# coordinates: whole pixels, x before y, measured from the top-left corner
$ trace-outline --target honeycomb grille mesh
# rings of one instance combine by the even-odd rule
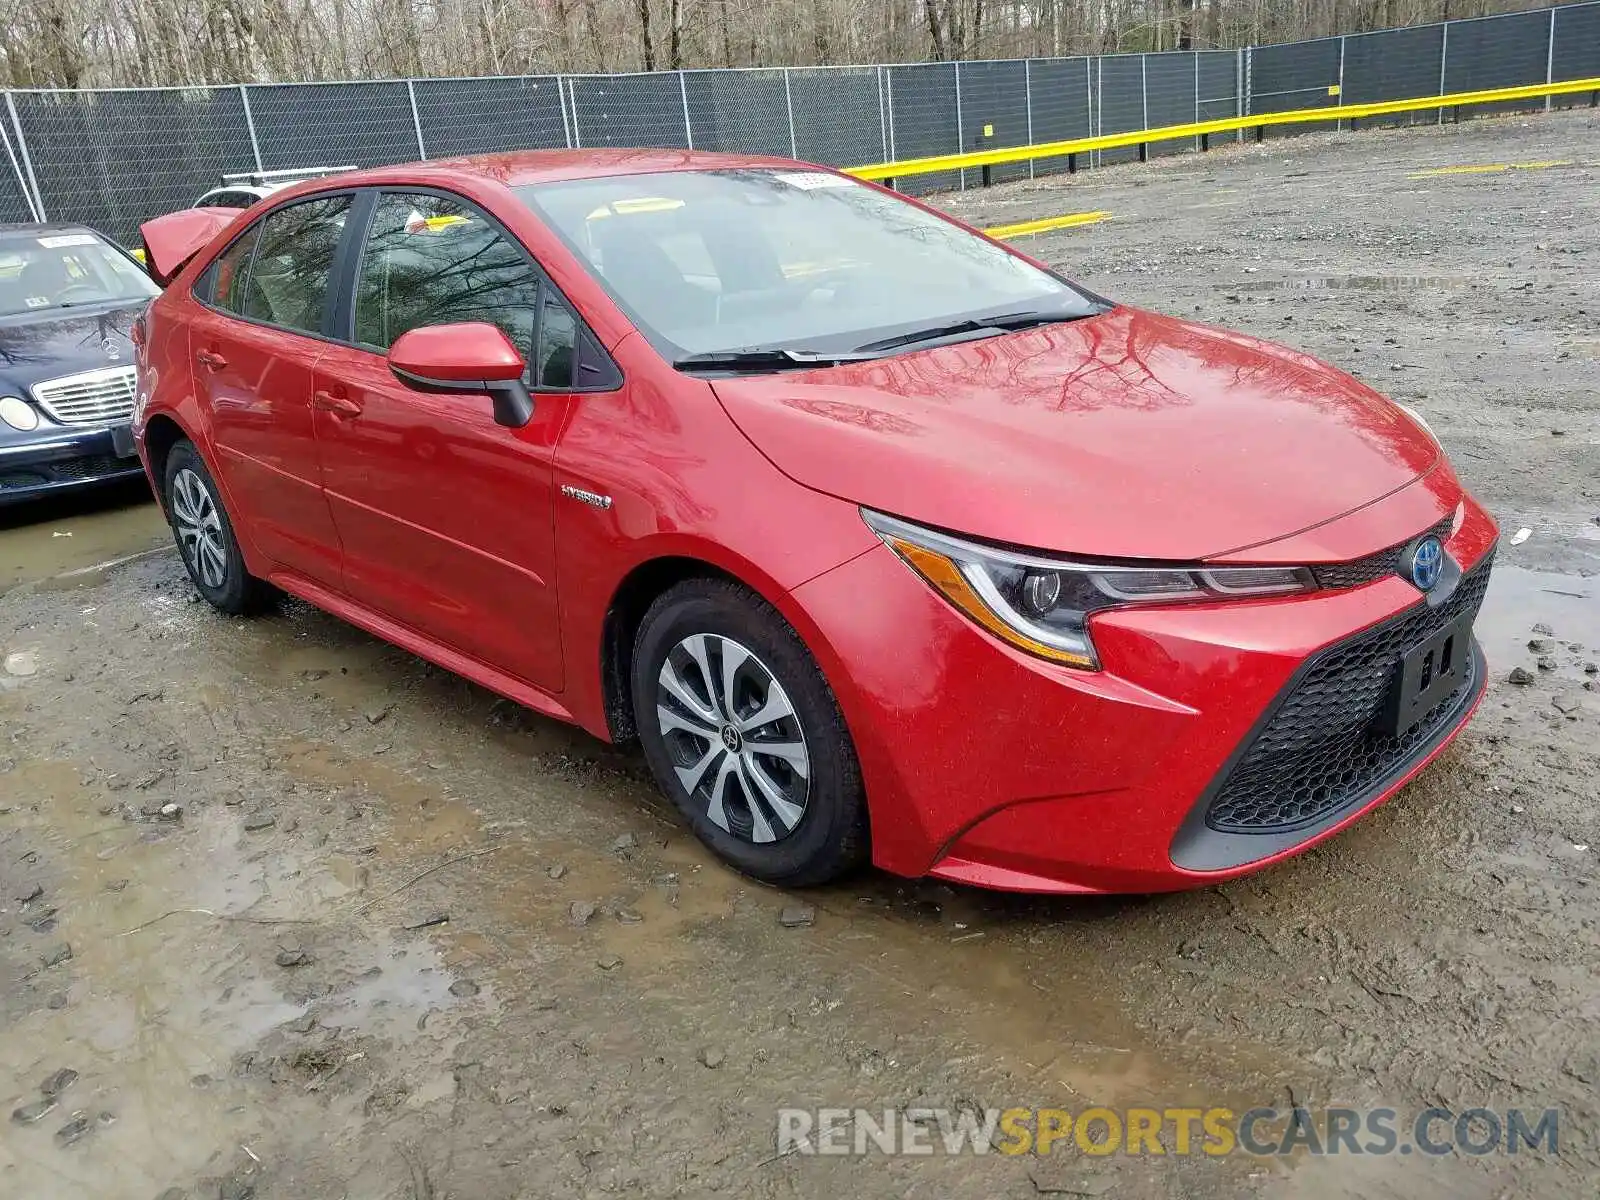
[[[1288,695],[1227,774],[1208,806],[1205,822],[1218,832],[1256,834],[1289,832],[1317,822],[1356,799],[1429,744],[1456,716],[1476,685],[1476,660],[1470,656],[1462,685],[1398,737],[1378,727],[1401,656],[1413,646],[1462,616],[1475,616],[1488,585],[1491,563],[1487,558],[1461,579],[1454,594],[1436,610],[1420,603],[1398,617],[1322,652],[1309,663]]]
[[[1397,573],[1403,552],[1412,539],[1407,542],[1362,558],[1342,563],[1315,566],[1311,569],[1317,582],[1322,588],[1339,589],[1360,586]],[[1434,535],[1442,541],[1447,540],[1454,518],[1446,517],[1418,536]]]

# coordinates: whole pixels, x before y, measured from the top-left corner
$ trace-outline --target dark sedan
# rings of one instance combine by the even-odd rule
[[[118,246],[88,228],[62,224],[0,225],[0,506],[66,490],[133,477],[141,471],[128,427],[135,395],[134,356],[129,327],[158,290],[137,263]]]

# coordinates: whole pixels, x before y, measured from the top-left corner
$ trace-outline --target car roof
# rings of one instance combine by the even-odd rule
[[[665,172],[749,168],[815,168],[781,157],[655,148],[596,148],[519,151],[440,159],[346,172],[294,185],[297,190],[307,191],[398,182],[414,182],[424,175],[474,176],[510,187],[600,177]]]

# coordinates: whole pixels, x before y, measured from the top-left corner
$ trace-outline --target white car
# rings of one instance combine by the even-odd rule
[[[218,207],[248,208],[280,189],[304,180],[357,169],[353,166],[231,173],[221,175],[221,185],[202,194],[191,206],[195,208]]]

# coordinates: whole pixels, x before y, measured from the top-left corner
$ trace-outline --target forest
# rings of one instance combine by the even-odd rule
[[[1236,47],[1544,7],[1540,0],[1027,0],[4,0],[0,5],[0,86],[69,88],[384,78],[900,62]]]

